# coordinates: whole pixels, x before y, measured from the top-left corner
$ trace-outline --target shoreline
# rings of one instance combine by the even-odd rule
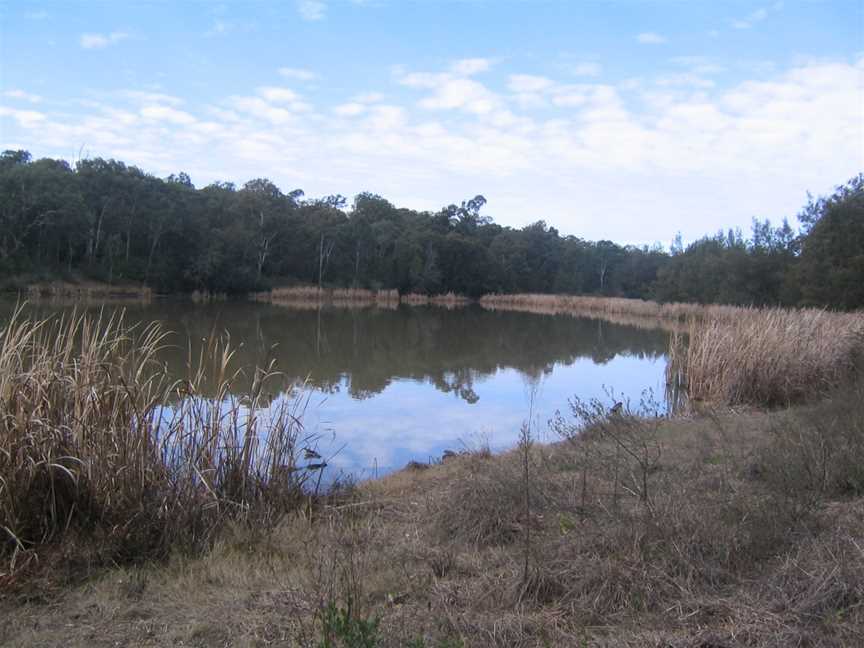
[[[13,320],[0,334],[0,444],[15,451],[0,454],[0,529],[6,532],[0,563],[0,643],[28,646],[63,645],[256,645],[261,642],[316,646],[334,631],[344,646],[361,631],[373,638],[366,646],[550,646],[734,645],[743,627],[751,645],[854,645],[864,624],[864,554],[854,540],[864,534],[864,390],[856,364],[864,337],[861,314],[743,308],[690,319],[687,346],[671,346],[691,389],[707,390],[690,416],[660,417],[579,401],[550,424],[556,443],[540,445],[526,426],[516,447],[500,453],[469,452],[321,493],[304,439],[302,401],[258,427],[239,413],[215,413],[208,401],[195,397],[208,372],[230,377],[230,348],[215,344],[188,385],[165,375],[142,377],[162,336],[157,324],[134,335],[117,321],[104,332],[85,316],[69,322]],[[179,397],[168,431],[156,429],[151,412]],[[262,376],[250,385],[250,413],[263,400]]]
[[[414,465],[338,492],[267,530],[235,525],[201,555],[98,569],[83,579],[55,582],[34,601],[0,596],[0,640],[23,646],[52,645],[62,627],[63,645],[247,645],[255,636],[313,646],[323,635],[327,609],[346,614],[346,633],[375,620],[372,646],[546,646],[738,645],[735,637],[746,631],[749,645],[766,647],[801,642],[817,645],[855,645],[864,619],[864,557],[853,540],[864,532],[864,482],[853,492],[843,485],[863,472],[839,451],[838,442],[864,433],[861,388],[844,396],[782,411],[720,410],[689,418],[661,419],[595,417],[575,436],[567,436],[572,419],[560,422],[560,441],[543,445],[527,440],[503,453],[467,452],[431,465]],[[825,444],[836,449],[826,457],[827,482],[807,471],[810,452]],[[642,466],[639,449],[657,449]],[[857,443],[854,457],[864,459],[864,443]],[[824,422],[833,417],[855,429]],[[789,429],[797,430],[797,441],[786,437]],[[45,554],[46,562],[69,559]]]

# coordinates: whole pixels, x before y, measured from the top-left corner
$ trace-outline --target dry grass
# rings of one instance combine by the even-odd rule
[[[107,301],[151,302],[153,296],[153,290],[147,286],[128,284],[109,284],[93,282],[84,282],[74,283],[59,281],[32,284],[27,287],[27,298],[32,301],[41,301],[45,300],[58,301],[72,300],[77,301]]]
[[[223,536],[204,557],[156,566],[111,570],[86,589],[66,591],[49,606],[8,602],[0,612],[0,640],[15,645],[271,645],[322,646],[324,611],[335,605],[349,611],[354,623],[378,619],[372,643],[335,642],[335,646],[644,646],[705,647],[858,646],[864,641],[864,490],[846,488],[854,465],[864,465],[864,445],[849,445],[862,431],[864,400],[860,388],[814,407],[776,413],[718,414],[695,420],[644,419],[628,414],[600,417],[603,408],[580,408],[560,420],[563,443],[530,448],[526,474],[519,451],[493,457],[468,453],[426,470],[409,470],[363,484],[311,517],[290,516],[270,534],[253,538],[241,527]],[[643,440],[661,449],[648,474],[650,496],[646,500],[631,486],[641,481],[639,461],[620,449],[641,447]],[[812,465],[812,447],[831,447],[823,461],[831,478],[826,481],[800,479],[803,487],[790,491],[783,470],[820,472]],[[780,430],[795,428],[795,443],[781,438]],[[523,505],[526,484],[530,491],[529,511]]]
[[[399,305],[400,297],[397,290],[372,290],[353,288],[318,289],[312,286],[296,286],[292,287],[275,288],[268,292],[255,293],[250,296],[253,300],[301,307],[310,305],[315,306],[325,304],[343,307],[374,306],[386,308],[394,308]]]
[[[669,380],[685,380],[690,398],[728,404],[783,405],[818,398],[834,388],[853,382],[864,364],[864,313],[842,314],[819,310],[743,309],[732,318],[709,315],[691,320],[687,337],[673,340],[669,369]]]
[[[471,301],[468,297],[451,292],[444,294],[433,295],[429,299],[429,303],[438,306],[442,306],[448,308],[454,308],[468,305]]]
[[[861,316],[801,311],[745,311],[736,317],[703,317],[697,323],[725,342],[730,376],[741,378],[742,362],[770,342],[780,369],[766,370],[760,399],[780,385],[809,381],[820,392],[841,385],[817,404],[770,412],[706,410],[699,418],[662,418],[651,403],[611,414],[602,402],[576,402],[552,424],[562,441],[496,455],[471,451],[424,470],[406,470],[335,494],[315,508],[297,507],[304,495],[293,452],[302,429],[295,415],[266,420],[253,414],[266,372],[257,375],[246,404],[228,401],[230,351],[216,344],[193,363],[188,380],[173,383],[151,362],[162,332],[75,317],[64,322],[26,322],[18,315],[0,336],[0,524],[7,532],[4,578],[27,597],[0,596],[0,643],[20,646],[209,645],[379,646],[610,646],[703,647],[864,646],[864,386],[848,386],[851,375],[818,366],[819,357],[854,358]],[[125,567],[97,571],[87,587],[46,592],[34,575],[36,551],[41,571],[89,562],[88,569],[122,561]],[[346,629],[371,628],[374,641],[350,643],[331,623],[333,610],[343,614]],[[218,378],[224,398],[207,402],[195,396],[195,387],[207,373]],[[791,358],[832,378],[821,384],[802,369],[782,364]],[[747,351],[735,351],[736,340],[758,338]],[[168,562],[138,565],[144,557],[168,557]],[[776,341],[796,332],[785,346]]]
[[[298,286],[296,287],[276,288],[268,292],[254,293],[249,297],[254,300],[301,308],[316,308],[322,304],[340,307],[353,307],[376,306],[380,308],[396,308],[401,303],[409,305],[426,305],[430,304],[451,308],[465,306],[472,302],[469,298],[452,292],[438,295],[429,295],[414,293],[402,295],[396,290],[341,289],[320,289],[309,286]]]
[[[405,304],[412,305],[428,305],[430,302],[430,296],[426,294],[416,293],[409,293],[401,296],[401,302]]]
[[[595,316],[639,317],[663,321],[668,320],[683,322],[689,318],[697,317],[734,318],[741,312],[751,309],[724,305],[705,305],[689,303],[663,303],[647,300],[611,297],[543,294],[491,294],[483,296],[480,300],[480,304],[491,309],[523,310],[548,314],[565,314]]]
[[[265,408],[262,387],[273,372],[257,371],[243,399],[231,397],[242,377],[229,368],[233,352],[217,339],[197,358],[190,358],[188,379],[176,381],[168,377],[155,355],[166,334],[156,324],[138,330],[125,325],[121,316],[94,317],[78,314],[38,321],[27,319],[19,309],[0,332],[0,560],[0,576],[7,585],[50,563],[48,556],[55,550],[67,557],[60,561],[63,567],[144,560],[179,550],[197,551],[209,545],[227,520],[268,524],[302,500],[304,472],[295,470],[294,450],[303,429],[294,402]],[[198,386],[214,377],[219,387],[215,400],[198,397]]]

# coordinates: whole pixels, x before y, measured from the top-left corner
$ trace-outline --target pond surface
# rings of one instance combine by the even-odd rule
[[[568,398],[600,398],[610,406],[613,398],[638,404],[644,390],[651,390],[659,401],[664,397],[664,373],[669,334],[664,331],[637,328],[594,319],[487,310],[474,306],[449,310],[433,306],[341,309],[332,307],[303,309],[251,302],[230,302],[201,305],[174,300],[150,304],[125,306],[127,322],[161,321],[172,334],[161,358],[177,378],[186,376],[190,349],[195,357],[207,337],[227,333],[236,352],[234,367],[266,366],[271,359],[285,376],[285,384],[274,388],[285,396],[288,384],[305,382],[309,400],[303,421],[307,432],[317,437],[318,451],[328,459],[330,477],[340,470],[366,477],[399,468],[411,460],[426,461],[439,458],[445,449],[457,450],[488,445],[495,451],[515,445],[521,424],[530,418],[536,439],[550,440],[547,423],[557,410],[568,411]],[[27,308],[42,315],[72,308],[39,304]],[[0,305],[3,320],[13,305]]]

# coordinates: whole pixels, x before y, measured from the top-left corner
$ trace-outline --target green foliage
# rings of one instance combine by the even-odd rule
[[[373,617],[367,618],[359,618],[353,613],[350,601],[346,608],[339,607],[331,601],[321,613],[322,635],[318,648],[375,648],[380,645],[378,630],[379,620]]]
[[[160,292],[242,293],[295,283],[476,296],[492,292],[578,293],[707,303],[823,305],[851,309],[864,306],[864,176],[858,176],[828,197],[811,200],[798,217],[803,229],[797,234],[786,221],[776,228],[769,222],[755,220],[749,241],[738,231],[721,232],[685,246],[678,236],[668,253],[658,247],[622,246],[609,241],[593,242],[561,234],[541,220],[520,229],[500,226],[484,213],[486,198],[479,195],[432,213],[401,209],[376,194],[360,193],[350,206],[341,194],[307,200],[299,189],[284,193],[267,178],[252,179],[239,188],[230,183],[215,183],[197,190],[188,175],[182,172],[162,180],[118,161],[98,158],[79,161],[74,167],[61,160],[33,160],[27,151],[7,151],[0,155],[0,278],[28,276],[83,277],[110,282],[141,282]]]

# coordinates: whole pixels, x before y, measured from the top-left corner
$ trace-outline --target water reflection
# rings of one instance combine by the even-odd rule
[[[126,307],[128,321],[160,321],[174,333],[159,357],[173,375],[186,376],[189,356],[196,357],[213,334],[228,334],[236,350],[235,367],[266,366],[272,359],[285,375],[284,383],[271,386],[276,405],[287,397],[283,392],[289,384],[302,381],[315,390],[305,415],[306,431],[319,434],[322,455],[342,449],[330,465],[350,470],[388,470],[412,460],[426,460],[463,443],[487,442],[495,449],[514,444],[521,422],[528,417],[532,398],[538,433],[556,409],[563,409],[574,394],[584,398],[605,397],[604,387],[614,389],[618,397],[637,399],[645,388],[662,394],[668,332],[647,330],[597,320],[501,311],[493,312],[473,307],[452,310],[430,307],[299,310],[259,303],[234,302],[200,305],[181,301]],[[29,307],[43,315],[58,309],[45,304]]]

